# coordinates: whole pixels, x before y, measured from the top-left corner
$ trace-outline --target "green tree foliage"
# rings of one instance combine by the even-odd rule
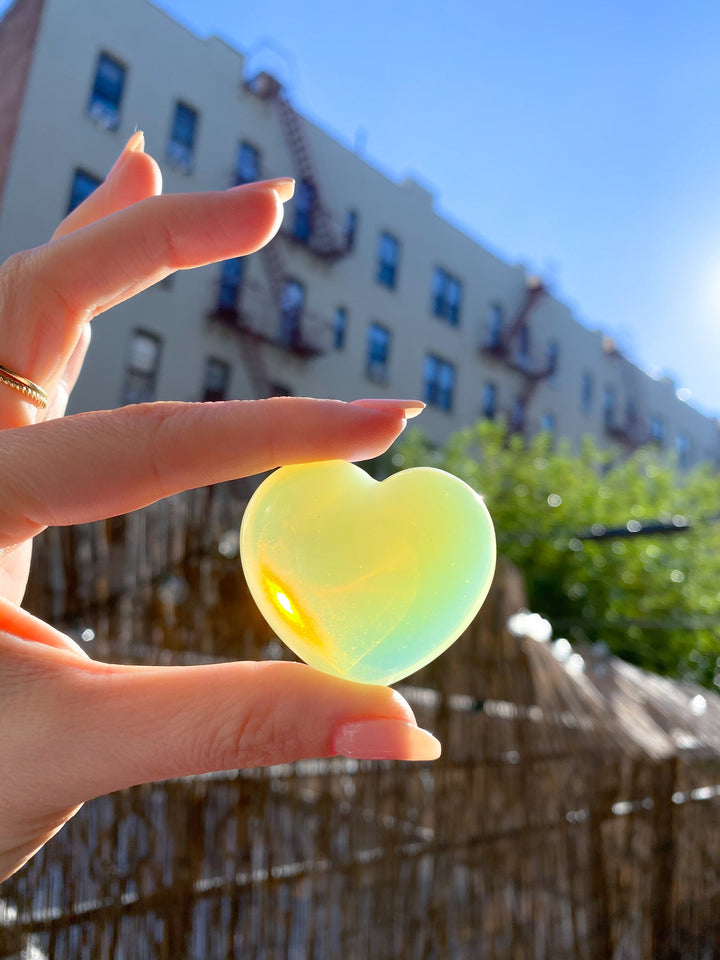
[[[656,672],[720,687],[720,478],[706,465],[684,475],[649,447],[628,458],[600,450],[591,440],[585,442],[579,455],[563,442],[555,447],[546,433],[528,442],[517,436],[507,436],[504,425],[481,420],[475,427],[455,433],[443,450],[433,449],[418,431],[411,431],[393,458],[393,469],[435,465],[460,477],[483,495],[495,523],[499,551],[521,568],[525,574],[530,608],[551,620],[556,633],[579,643],[604,642],[617,656]],[[674,521],[678,532],[591,540],[580,538],[593,529],[625,527],[657,520]]]

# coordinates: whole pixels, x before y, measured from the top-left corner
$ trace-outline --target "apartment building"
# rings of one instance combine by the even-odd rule
[[[267,74],[249,75],[243,55],[216,37],[199,38],[146,0],[17,0],[0,24],[0,258],[45,241],[61,218],[96,187],[135,128],[145,130],[147,149],[160,161],[166,192],[214,190],[261,178],[291,175],[298,181],[295,199],[287,205],[282,232],[262,253],[174,276],[94,321],[93,345],[72,400],[71,412],[151,399],[209,400],[287,394],[352,398],[371,395],[421,397],[429,404],[421,426],[437,442],[481,417],[506,417],[514,429],[529,435],[545,429],[578,443],[585,434],[628,449],[649,441],[676,453],[683,467],[704,460],[720,462],[718,424],[678,398],[672,382],[653,379],[624,358],[600,332],[587,330],[539,279],[527,275],[522,266],[507,264],[436,213],[432,192],[411,178],[396,183],[293,109],[292,95]]]

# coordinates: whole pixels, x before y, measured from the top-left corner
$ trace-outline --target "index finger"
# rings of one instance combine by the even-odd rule
[[[2,363],[50,391],[61,374],[78,339],[80,326],[101,312],[141,291],[174,270],[194,267],[256,251],[273,237],[282,221],[282,202],[292,194],[292,180],[285,179],[233,188],[227,191],[150,197],[36,249],[12,257],[0,270],[0,328],[3,346]]]

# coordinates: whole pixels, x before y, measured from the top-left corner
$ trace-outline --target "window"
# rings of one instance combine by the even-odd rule
[[[583,413],[588,413],[592,409],[594,390],[594,379],[592,373],[583,372],[581,382],[581,408]]]
[[[229,364],[216,358],[211,357],[206,360],[203,385],[203,401],[209,402],[220,401],[226,399],[230,379],[231,369]]]
[[[291,279],[285,282],[280,299],[280,325],[279,338],[281,343],[285,346],[292,349],[301,346],[301,325],[305,296],[304,286],[300,282]]]
[[[489,320],[489,329],[487,346],[491,349],[497,349],[501,345],[502,339],[503,320],[504,318],[502,304],[495,303],[490,305]]]
[[[448,412],[452,411],[455,382],[455,369],[454,365],[434,355],[427,355],[425,362],[424,378],[425,394],[425,400],[427,404]]]
[[[546,348],[546,364],[548,373],[548,377],[551,381],[555,379],[557,372],[559,353],[559,346],[558,342],[553,340],[548,342]]]
[[[482,397],[482,416],[491,420],[495,418],[497,411],[497,388],[495,383],[487,382],[483,388]]]
[[[198,118],[198,113],[192,108],[178,100],[175,106],[175,111],[170,136],[167,147],[166,156],[169,162],[188,173],[192,171],[195,140]]]
[[[387,381],[391,334],[386,328],[376,323],[371,323],[368,328],[367,353],[366,375],[371,380],[383,383]]]
[[[272,383],[270,386],[270,395],[277,397],[286,397],[293,396],[291,389],[285,385],[280,383]]]
[[[398,265],[399,261],[399,243],[397,239],[388,233],[384,232],[380,235],[378,246],[378,259],[377,282],[392,289],[396,286]]]
[[[347,250],[351,250],[354,248],[357,230],[358,218],[357,210],[349,210],[346,215],[345,226],[345,245]]]
[[[517,336],[518,336],[518,353],[520,358],[525,361],[529,358],[530,352],[530,334],[528,325],[524,322],[519,328]]]
[[[121,404],[128,404],[154,401],[156,394],[156,383],[159,366],[162,341],[157,335],[136,329],[132,335],[121,398]]]
[[[119,113],[126,72],[125,67],[116,59],[105,53],[100,53],[98,60],[94,81],[87,109],[88,116],[97,121],[108,129],[116,129],[119,124]]]
[[[556,418],[554,413],[550,412],[546,412],[541,418],[540,427],[541,432],[547,432],[553,434],[555,433],[556,425]]]
[[[678,434],[676,438],[676,451],[679,465],[682,469],[686,469],[690,466],[691,460],[691,445],[690,438],[685,434]]]
[[[338,307],[335,312],[333,319],[333,341],[334,349],[339,350],[345,346],[345,342],[347,329],[347,310],[342,307]]]
[[[236,185],[240,185],[248,183],[254,182],[260,179],[260,154],[257,148],[246,142],[242,142],[239,146],[236,164]]]
[[[295,215],[293,231],[294,237],[303,243],[309,243],[313,232],[315,208],[317,196],[315,186],[310,180],[302,179],[297,186],[295,209]]]
[[[73,178],[67,212],[69,213],[82,203],[100,184],[102,181],[98,178],[81,169],[76,169]]]
[[[525,401],[522,396],[518,396],[514,399],[511,414],[511,429],[517,432],[523,431],[525,427],[526,405]]]
[[[615,426],[615,393],[613,387],[605,387],[603,393],[603,422],[606,428],[611,428]]]
[[[217,307],[220,312],[237,313],[239,296],[242,282],[243,264],[242,258],[232,258],[222,262],[221,267]]]
[[[459,320],[462,292],[461,282],[456,278],[440,268],[436,268],[433,278],[432,299],[432,310],[433,314],[446,320],[450,325],[458,326]]]
[[[664,428],[664,420],[658,415],[652,415],[649,419],[649,425],[650,441],[656,444],[661,448],[664,444],[664,437],[665,433]]]

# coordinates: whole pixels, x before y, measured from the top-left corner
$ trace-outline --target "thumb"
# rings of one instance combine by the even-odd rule
[[[186,667],[141,667],[100,664],[57,648],[33,644],[47,665],[55,663],[23,698],[21,725],[23,740],[14,770],[34,771],[25,796],[52,798],[52,807],[76,805],[90,798],[139,783],[227,769],[285,763],[304,758],[340,755],[369,759],[433,760],[440,754],[440,744],[431,734],[418,728],[409,705],[391,688],[355,683],[321,673],[303,664],[284,662],[248,662]]]

